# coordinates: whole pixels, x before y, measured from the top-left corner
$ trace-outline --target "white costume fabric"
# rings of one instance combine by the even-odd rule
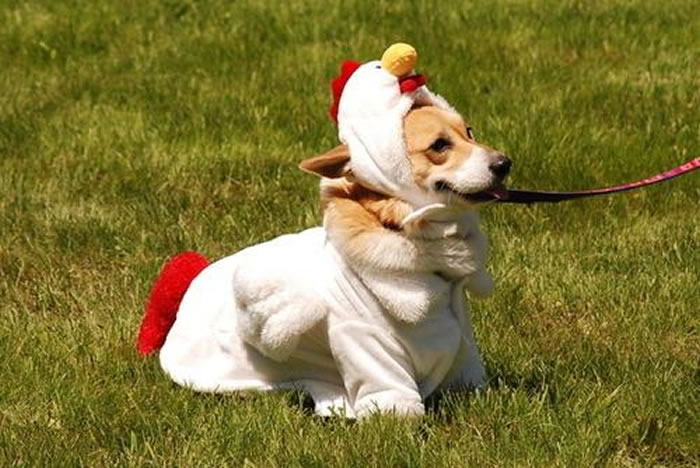
[[[484,383],[485,373],[473,336],[464,294],[464,279],[444,280],[435,275],[429,301],[421,302],[425,308],[419,317],[397,317],[391,310],[401,310],[401,305],[391,308],[390,288],[394,285],[393,296],[402,299],[405,288],[396,281],[383,281],[380,300],[364,274],[358,275],[345,261],[328,237],[325,228],[313,228],[297,234],[286,235],[246,249],[212,264],[197,276],[187,291],[160,355],[161,366],[178,383],[200,391],[221,392],[249,390],[299,389],[309,393],[315,401],[317,413],[323,415],[339,413],[349,417],[363,417],[376,410],[393,411],[402,414],[423,414],[422,400],[437,389],[455,385],[479,386]],[[422,276],[415,275],[416,282],[422,283]]]
[[[363,184],[381,193],[394,196],[413,205],[417,210],[432,204],[423,191],[419,190],[414,181],[403,134],[403,119],[413,105],[431,105],[448,111],[455,112],[453,108],[441,97],[432,93],[425,85],[409,93],[402,93],[399,86],[399,78],[383,69],[379,61],[371,61],[360,66],[349,79],[343,91],[338,110],[338,133],[340,141],[348,145],[351,155],[351,166],[354,174]]]
[[[162,367],[178,383],[203,391],[267,390],[297,388],[308,392],[315,401],[318,414],[326,415],[338,411],[350,417],[361,417],[378,410],[410,414],[423,414],[423,399],[437,389],[453,385],[480,386],[486,377],[474,339],[463,289],[488,296],[492,286],[489,275],[483,270],[487,246],[474,212],[456,215],[445,205],[433,204],[414,183],[403,137],[403,118],[414,104],[433,105],[452,111],[448,103],[422,86],[410,93],[400,93],[399,78],[382,69],[379,61],[362,64],[349,79],[343,91],[338,110],[339,138],[350,147],[352,174],[366,186],[408,202],[415,210],[403,224],[422,219],[428,223],[431,239],[400,237],[407,242],[440,247],[403,270],[386,270],[371,264],[351,263],[328,226],[281,237],[238,252],[207,267],[194,280],[185,295],[160,355]]]

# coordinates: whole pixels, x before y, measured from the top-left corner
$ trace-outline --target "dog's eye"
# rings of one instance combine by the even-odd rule
[[[475,140],[474,134],[472,129],[471,127],[467,127],[466,130],[467,135],[469,139],[474,140]]]
[[[430,147],[431,150],[438,152],[443,152],[450,148],[451,144],[451,143],[448,139],[444,138],[439,138],[433,142]]]

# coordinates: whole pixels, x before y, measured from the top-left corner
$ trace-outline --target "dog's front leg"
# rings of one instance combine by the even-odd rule
[[[403,346],[384,329],[371,323],[353,320],[330,323],[329,334],[330,347],[342,378],[350,401],[358,418],[363,418],[375,412],[396,414],[402,416],[422,416],[425,411],[415,378],[412,364]]]

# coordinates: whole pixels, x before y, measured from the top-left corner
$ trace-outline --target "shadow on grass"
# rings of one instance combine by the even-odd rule
[[[553,372],[543,369],[537,370],[524,374],[519,374],[509,369],[502,368],[489,371],[490,378],[488,387],[495,390],[502,389],[522,390],[531,398],[536,397],[539,399],[545,398],[549,404],[556,404],[560,399],[560,395],[557,389]]]
[[[491,390],[508,389],[524,391],[531,398],[543,399],[549,404],[556,404],[559,400],[559,395],[554,384],[554,379],[552,373],[532,372],[527,375],[520,375],[507,369],[496,369],[490,371],[491,378],[482,391]],[[449,411],[450,406],[466,403],[476,395],[476,390],[470,386],[445,390],[436,391],[425,399],[426,414],[434,418],[442,424],[451,424],[455,411]],[[300,390],[286,392],[286,403],[291,407],[298,409],[307,416],[315,416],[314,410],[315,406],[314,401],[310,395]],[[332,417],[319,417],[324,421],[334,421],[340,418]]]
[[[544,369],[535,370],[525,375],[519,374],[509,369],[496,367],[490,368],[488,374],[492,376],[488,383],[481,391],[511,390],[524,392],[529,399],[535,399],[546,402],[550,406],[561,402],[561,396],[556,387],[553,372],[549,372]],[[430,427],[454,424],[459,407],[468,407],[472,398],[478,397],[477,391],[470,387],[458,387],[435,392],[425,399],[426,418],[421,426],[426,426],[421,433],[425,432],[424,437],[428,437],[430,433]],[[315,412],[315,404],[313,398],[307,393],[302,390],[283,390],[275,393],[283,396],[278,401],[283,405],[300,411],[304,416],[313,418],[325,424],[336,424],[341,421],[353,425],[355,421],[336,416],[317,416]],[[245,404],[259,398],[263,398],[267,392],[251,391],[242,391],[227,393],[208,393],[204,399],[206,405],[218,405],[233,400],[238,404]],[[176,383],[172,382],[173,387],[181,388]],[[192,389],[193,393],[200,394]]]

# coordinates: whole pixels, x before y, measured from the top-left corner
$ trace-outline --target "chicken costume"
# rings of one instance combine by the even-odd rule
[[[335,100],[330,113],[337,120],[340,140],[349,146],[354,177],[373,190],[405,200],[415,209],[403,223],[440,221],[439,228],[431,230],[433,239],[413,239],[401,233],[393,233],[397,248],[413,253],[410,268],[392,268],[389,262],[351,259],[325,219],[323,226],[280,237],[248,248],[210,264],[198,253],[182,253],[166,264],[151,293],[137,344],[143,355],[160,349],[160,363],[167,374],[178,384],[207,392],[296,389],[310,393],[319,415],[341,414],[347,417],[363,417],[375,411],[412,415],[424,414],[423,399],[438,389],[459,385],[480,386],[485,382],[485,372],[474,339],[463,289],[487,296],[492,286],[484,268],[487,241],[479,229],[475,212],[467,212],[455,217],[446,206],[434,203],[414,184],[403,135],[403,118],[414,104],[433,105],[452,112],[448,102],[428,91],[423,77],[412,72],[417,58],[413,47],[397,43],[386,51],[381,61],[365,63],[346,62],[333,85]],[[429,250],[432,245],[450,252]]]

